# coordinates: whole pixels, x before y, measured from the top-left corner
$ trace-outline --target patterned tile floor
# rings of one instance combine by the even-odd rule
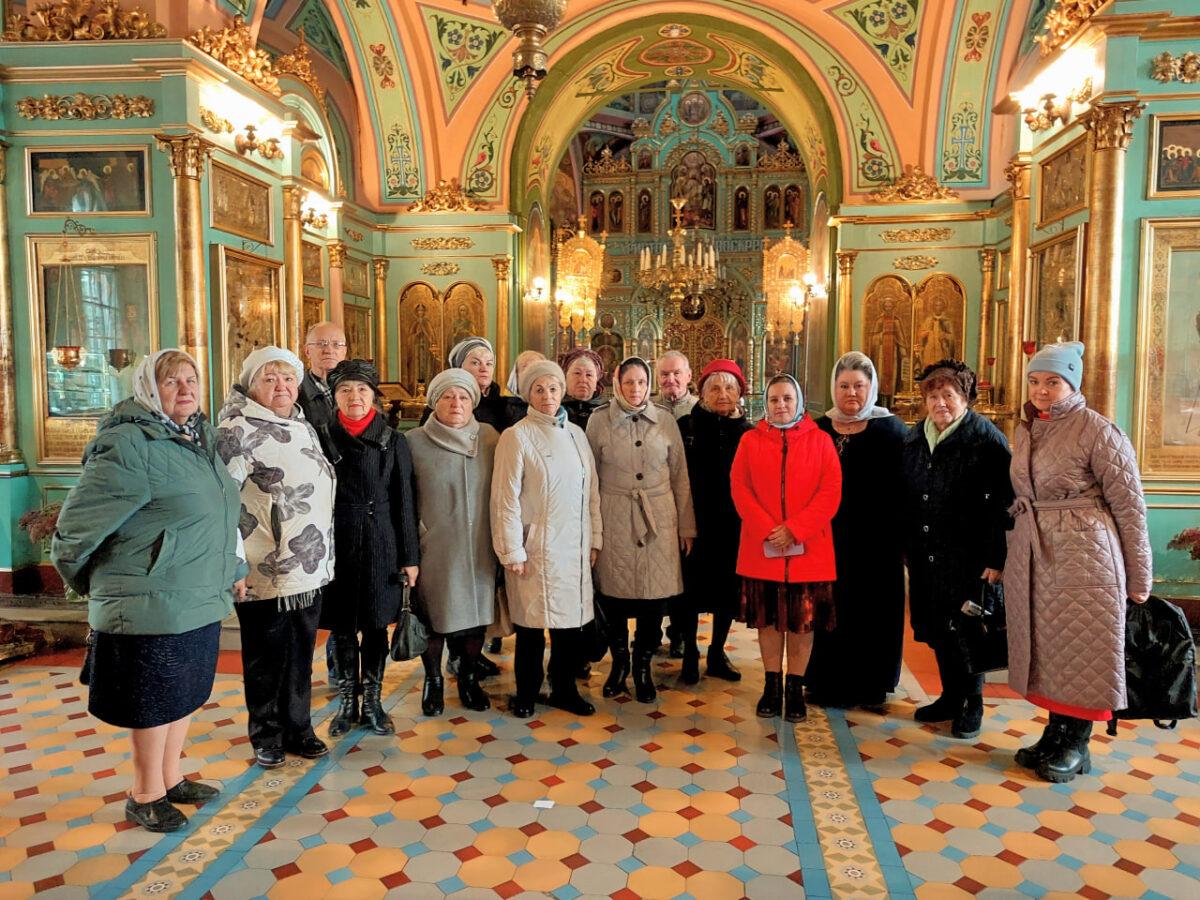
[[[0,671],[0,896],[249,898],[390,897],[719,898],[1045,896],[1192,898],[1200,895],[1200,727],[1193,721],[1172,732],[1123,726],[1117,739],[1095,739],[1093,773],[1061,787],[1038,783],[1013,765],[1012,752],[1037,725],[1033,707],[989,685],[985,729],[975,743],[953,741],[940,729],[915,725],[911,708],[938,690],[927,654],[911,647],[901,694],[881,713],[814,709],[808,722],[793,728],[754,717],[762,682],[753,635],[736,628],[729,650],[747,677],[737,685],[705,679],[694,689],[677,684],[677,662],[657,660],[660,699],[655,705],[598,700],[598,715],[582,721],[542,706],[533,720],[519,721],[500,711],[465,713],[448,683],[446,716],[435,721],[419,716],[419,665],[390,666],[384,694],[399,733],[386,739],[359,730],[335,743],[331,757],[265,772],[250,765],[236,654],[224,654],[213,695],[193,723],[184,770],[223,784],[222,796],[194,813],[185,832],[156,837],[124,823],[122,805],[129,778],[129,736],[88,718],[75,655],[50,656]],[[318,661],[313,714],[323,734],[334,707]],[[511,689],[510,658],[499,657],[506,675],[487,686],[497,702]],[[597,698],[606,665],[600,665],[588,689]]]

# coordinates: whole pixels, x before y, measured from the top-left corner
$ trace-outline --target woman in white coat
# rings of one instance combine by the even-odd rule
[[[519,719],[532,716],[543,681],[544,629],[550,629],[551,653],[550,659],[551,705],[585,716],[594,713],[594,707],[580,695],[573,674],[581,654],[581,627],[593,618],[591,568],[602,545],[600,503],[594,459],[583,431],[569,422],[561,406],[566,380],[559,365],[544,359],[525,368],[520,380],[521,396],[530,404],[527,416],[500,436],[492,482],[491,509],[494,548],[504,568],[509,610],[517,633],[515,663],[517,689],[509,708]]]

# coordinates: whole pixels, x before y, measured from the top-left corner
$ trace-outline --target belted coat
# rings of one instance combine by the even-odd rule
[[[683,593],[679,539],[696,537],[696,526],[684,448],[678,425],[669,411],[651,402],[642,412],[628,413],[612,400],[592,413],[586,433],[596,459],[605,542],[596,566],[597,589],[605,596],[626,599],[663,599]]]
[[[1126,704],[1124,641],[1126,597],[1151,591],[1152,561],[1140,475],[1133,448],[1123,431],[1088,406],[1079,391],[1052,406],[1048,419],[1039,418],[1031,404],[1026,406],[1027,418],[1017,429],[1010,475],[1016,496],[1012,509],[1016,523],[1008,538],[1008,560],[1004,577],[1009,644],[1009,679],[1012,689],[1062,704],[1096,710],[1122,709]]]

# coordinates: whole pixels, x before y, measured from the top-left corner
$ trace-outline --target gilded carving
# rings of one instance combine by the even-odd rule
[[[1061,46],[1077,33],[1109,0],[1057,0],[1055,7],[1048,13],[1044,21],[1044,32],[1033,39],[1040,45],[1041,55],[1046,56]]]
[[[474,240],[468,237],[425,237],[412,239],[411,244],[414,249],[423,250],[452,250],[469,249],[474,246]]]
[[[23,118],[55,120],[67,119],[78,120],[146,118],[153,115],[154,105],[152,100],[145,96],[129,96],[122,94],[105,95],[101,94],[90,95],[79,92],[72,95],[44,95],[40,98],[32,97],[21,98],[17,103],[17,111]]]
[[[1154,80],[1164,83],[1175,81],[1186,83],[1200,83],[1200,53],[1194,52],[1187,52],[1178,57],[1173,56],[1170,52],[1164,52],[1152,59],[1151,68],[1151,76]]]
[[[482,208],[482,204],[468,197],[463,190],[457,178],[447,179],[439,179],[437,186],[427,191],[422,199],[413,204],[410,208],[410,212],[443,212],[474,211]]]
[[[274,62],[274,72],[276,76],[289,75],[304,83],[312,92],[319,102],[324,103],[325,97],[325,88],[321,85],[312,63],[312,59],[302,26],[299,30],[299,42],[295,49],[289,53],[279,56]]]
[[[505,255],[491,258],[495,274],[498,280],[506,280],[509,276],[512,259],[511,256]]]
[[[197,135],[187,134],[183,135],[156,135],[157,147],[169,155],[172,172],[175,178],[185,177],[199,180],[202,173],[204,162],[212,152],[213,146]]]
[[[390,265],[389,260],[385,258],[375,258],[372,263],[374,276],[377,281],[381,281],[385,279]]]
[[[938,263],[937,257],[926,255],[907,255],[909,256],[898,257],[893,260],[892,264],[894,269],[914,271],[928,269],[936,267]]]
[[[785,139],[780,141],[777,149],[773,152],[767,152],[759,157],[757,168],[761,170],[775,171],[788,170],[801,170],[805,168],[803,160],[799,153],[792,151],[788,143]]]
[[[440,276],[455,275],[460,271],[460,267],[457,263],[445,261],[429,262],[421,265],[420,270],[423,274],[429,275]]]
[[[587,175],[600,176],[623,175],[633,172],[628,156],[618,158],[614,157],[610,147],[605,146],[602,150],[599,158],[592,160],[585,164],[583,172]]]
[[[935,178],[924,173],[920,166],[905,166],[905,173],[893,182],[869,194],[867,199],[875,203],[922,202],[958,199],[958,193],[941,185]]]
[[[953,228],[915,228],[913,229],[888,229],[881,233],[882,240],[887,243],[912,243],[948,240],[953,234]]]
[[[140,6],[128,11],[121,9],[117,0],[103,0],[97,5],[91,0],[67,0],[59,3],[42,3],[26,15],[14,14],[9,17],[5,31],[0,36],[4,41],[27,42],[75,41],[116,39],[125,40],[160,38],[166,36],[166,28],[155,22]]]
[[[1132,138],[1134,122],[1139,118],[1147,104],[1136,101],[1125,101],[1116,103],[1095,104],[1083,119],[1084,126],[1092,135],[1092,142],[1094,150],[1119,149],[1127,149]]]
[[[206,25],[189,36],[188,40],[199,49],[258,87],[276,96],[281,94],[271,56],[265,51],[257,48],[249,28],[241,16],[235,16],[233,24],[215,32]]]
[[[352,228],[346,226],[345,231],[350,238],[356,242],[361,242],[364,237],[363,233]]]
[[[218,134],[223,133],[232,133],[234,129],[233,124],[227,119],[223,118],[213,111],[205,107],[200,107],[200,118],[201,122],[208,130]]]
[[[344,267],[348,245],[339,240],[330,243],[327,247],[329,258],[329,264],[331,268],[342,268]]]
[[[1088,148],[1085,140],[1080,138],[1040,164],[1038,207],[1038,228],[1063,218],[1087,207],[1087,170]]]

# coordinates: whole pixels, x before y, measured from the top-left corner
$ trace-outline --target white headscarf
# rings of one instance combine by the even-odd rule
[[[192,356],[177,348],[165,348],[144,357],[135,370],[133,377],[133,395],[135,400],[152,413],[164,419],[169,419],[163,408],[157,385],[155,371],[158,360],[168,353],[180,353],[185,356],[198,374],[199,368]]]
[[[875,418],[892,417],[892,412],[884,407],[877,406],[879,391],[878,379],[875,367],[869,357],[859,351],[849,351],[836,361],[831,378],[831,397],[836,397],[836,387],[839,374],[847,370],[865,371],[870,380],[870,389],[864,406],[853,416],[845,415],[835,403],[825,414],[833,421],[844,425]]]
[[[450,350],[447,358],[449,366],[455,368],[461,368],[467,357],[472,351],[482,348],[494,355],[494,349],[491,343],[485,338],[477,336],[470,336],[459,342]]]
[[[238,384],[245,392],[249,393],[252,383],[262,368],[271,362],[282,362],[293,368],[298,379],[303,377],[304,371],[303,366],[299,358],[288,349],[275,346],[266,346],[258,349],[249,354],[243,363],[240,373]]]

